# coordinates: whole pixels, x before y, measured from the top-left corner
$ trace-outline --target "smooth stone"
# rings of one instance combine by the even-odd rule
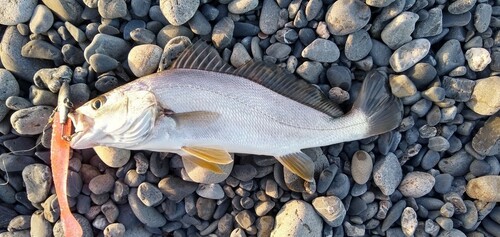
[[[473,90],[470,101],[465,104],[475,112],[482,115],[492,115],[500,110],[500,77],[496,76],[492,76],[487,78],[476,80],[476,84]]]
[[[401,167],[397,158],[393,153],[389,153],[389,154],[376,162],[373,169],[373,179],[376,185],[377,185],[384,195],[391,195],[396,189],[399,186],[403,176]]]
[[[199,197],[196,201],[196,212],[199,217],[203,220],[210,220],[212,217],[216,208],[216,201],[212,199],[202,198],[204,197]]]
[[[468,196],[474,199],[477,199],[481,201],[488,202],[500,202],[500,193],[497,192],[497,190],[500,190],[500,175],[488,175],[469,180],[466,187],[466,191]]]
[[[215,183],[213,184],[200,184],[196,191],[197,194],[202,197],[209,199],[215,199],[213,200],[221,199],[225,196],[224,192],[222,188],[219,184]]]
[[[448,12],[452,14],[461,14],[465,13],[469,11],[473,8],[477,1],[478,0],[458,0],[448,5]]]
[[[403,74],[399,75],[392,75],[392,73],[389,77],[389,82],[391,89],[392,92],[395,96],[400,98],[414,95],[417,93],[417,89],[413,82],[411,81],[409,77]]]
[[[102,174],[104,175],[100,175],[93,178],[88,185],[90,191],[95,194],[100,195],[109,192],[113,189],[114,181],[114,177],[109,174]]]
[[[9,96],[5,102],[6,107],[12,110],[19,110],[28,108],[33,106],[33,104],[28,100],[22,97],[16,96]],[[7,114],[5,112],[4,116],[0,116],[0,117],[5,118],[3,117]]]
[[[219,165],[223,172],[219,174],[214,172],[210,170],[194,164],[190,162],[183,159],[182,161],[187,174],[191,180],[198,183],[205,184],[219,183],[225,180],[229,175],[233,169],[234,161],[229,164]]]
[[[470,100],[473,90],[474,87],[476,83],[475,81],[463,78],[456,78],[444,76],[442,83],[442,87],[445,89],[446,97],[454,100],[460,102],[466,102]]]
[[[440,174],[436,176],[435,177],[435,184],[434,189],[437,193],[444,194],[450,191],[452,186],[452,184],[454,177],[449,174]]]
[[[0,181],[2,185],[0,187],[0,200],[4,203],[12,205],[16,203],[16,192],[13,187],[8,184],[4,179],[0,178]]]
[[[372,48],[369,54],[372,58],[373,61],[375,65],[380,66],[387,66],[389,65],[389,61],[392,54],[392,50],[386,45],[378,40],[372,39]]]
[[[272,232],[271,233],[271,237],[288,236],[321,236],[321,232],[323,228],[323,222],[320,216],[316,213],[314,209],[309,203],[299,200],[293,200],[286,203],[280,210],[276,216],[276,223]]]
[[[407,236],[413,236],[416,230],[418,225],[417,214],[414,209],[410,207],[406,207],[403,211],[401,217],[401,226],[402,230],[406,237]]]
[[[130,46],[126,41],[122,39],[117,37],[104,34],[97,34],[92,40],[92,42],[85,48],[84,52],[84,56],[87,62],[89,62],[90,56],[95,55],[93,54],[99,53],[107,55],[119,61],[125,60],[128,52],[130,51]]]
[[[321,197],[318,197],[313,200],[312,203],[313,206],[317,212],[323,219],[326,223],[332,227],[339,227],[343,222],[346,215],[346,210],[342,202],[338,197],[334,196],[325,196]]]
[[[326,13],[325,19],[329,30],[333,35],[347,35],[356,31],[364,27],[368,22],[370,20],[371,12],[370,8],[363,2],[358,0],[341,0],[333,3],[330,7]]]
[[[45,5],[41,4],[40,4],[38,5],[37,5],[33,12],[29,25],[31,32],[38,34],[47,32],[52,26],[54,21],[54,17],[52,13]]]
[[[234,22],[234,31],[233,33],[234,37],[239,37],[241,38],[249,36],[257,36],[260,31],[260,28],[256,25],[251,23],[241,22]]]
[[[408,173],[403,179],[399,186],[399,190],[404,196],[409,197],[418,198],[423,196],[430,192],[434,186],[435,182],[435,178],[431,174],[423,172],[417,171],[413,171],[415,172]]]
[[[337,65],[333,65],[327,70],[326,75],[328,81],[332,87],[338,87],[344,90],[349,90],[351,86],[351,82],[352,78],[351,71],[346,67]]]
[[[243,14],[253,10],[257,7],[258,3],[259,3],[258,0],[233,0],[235,1],[231,1],[227,6],[229,12],[235,14]]]
[[[392,49],[395,50],[405,44],[409,42],[413,39],[411,35],[415,28],[415,24],[419,18],[418,14],[411,12],[403,12],[396,17],[390,22],[385,26],[381,33],[381,38],[384,43]]]
[[[137,191],[137,195],[144,205],[148,206],[149,207],[153,207],[159,204],[160,204],[163,199],[163,195],[159,189],[154,185],[145,181],[138,186]]]
[[[5,153],[0,155],[0,160],[2,164],[2,165],[0,169],[1,170],[5,172],[16,172],[21,171],[27,166],[31,164],[35,163],[35,161],[31,156],[17,155],[12,154],[8,153]]]
[[[290,46],[282,43],[275,43],[271,45],[265,50],[266,54],[274,57],[278,59],[284,59],[289,56],[289,55],[291,51],[292,50]]]
[[[178,26],[182,25],[190,20],[194,15],[200,4],[200,0],[180,0],[182,1],[174,0],[160,0],[159,4],[161,11],[170,24],[175,25],[173,26]]]
[[[71,35],[78,43],[83,43],[85,40],[86,42],[86,36],[84,32],[79,28],[69,22],[65,22],[65,26],[68,31]]]
[[[450,144],[447,139],[441,136],[435,136],[437,137],[433,137],[429,138],[429,141],[428,145],[429,149],[433,150],[434,151],[440,152],[448,150],[450,148]]]
[[[333,62],[337,61],[340,56],[340,52],[336,44],[332,41],[324,39],[320,39],[316,39],[310,44],[302,51],[302,57],[312,60],[320,62]]]
[[[211,39],[215,47],[220,48],[218,49],[225,48],[230,44],[233,37],[233,33],[235,28],[235,25],[232,19],[228,17],[224,17],[217,22],[213,28],[212,35]]]
[[[350,181],[347,175],[346,175],[342,173],[338,173],[334,178],[331,184],[326,193],[329,196],[336,196],[341,199],[344,199],[349,193],[349,192],[351,185]]]
[[[14,112],[10,118],[11,125],[19,134],[26,135],[36,135],[42,133],[47,122],[54,108],[49,106],[36,106],[25,109],[22,109]]]
[[[63,57],[63,61],[69,64],[70,65],[82,65],[85,61],[84,55],[82,50],[81,49],[70,44],[66,44],[61,48],[61,52]]]
[[[22,23],[27,22],[31,17],[33,12],[37,5],[37,1],[33,0],[17,0],[15,1],[9,1],[3,2],[0,6],[0,24],[5,25],[9,25],[13,26]]]
[[[156,45],[150,44],[145,44],[143,45],[139,45],[132,48],[129,53],[127,61],[131,71],[133,72],[135,76],[140,77],[151,74],[157,70],[159,65],[160,59],[163,52],[162,48]]]
[[[442,33],[443,29],[442,24],[443,26],[443,14],[441,8],[437,7],[433,8],[428,11],[429,15],[428,18],[422,21],[418,22],[413,33],[414,38],[419,38],[436,36]]]
[[[107,165],[114,168],[118,168],[126,164],[130,158],[131,154],[130,150],[109,147],[103,146],[97,146],[92,148],[94,149],[94,150],[102,161]]]
[[[301,77],[310,83],[315,84],[317,84],[319,80],[319,77],[322,71],[323,71],[323,67],[321,63],[316,61],[306,61],[303,63],[297,68],[296,73]]]
[[[210,23],[208,21],[202,13],[198,11],[196,11],[194,15],[188,22],[192,32],[198,35],[208,35],[212,30]]]
[[[465,57],[462,51],[460,43],[458,40],[453,39],[444,43],[441,47],[437,52],[435,56],[437,63],[437,71],[438,75],[444,75],[457,67],[465,65]]]
[[[20,89],[19,84],[16,79],[9,71],[4,69],[0,69],[0,100],[4,101],[8,99],[9,97],[14,96],[18,96],[20,92]]]
[[[390,64],[392,68],[395,72],[402,72],[412,67],[413,66],[427,55],[430,49],[430,42],[426,39],[416,39],[405,44],[398,48],[392,55],[390,59]]]
[[[280,9],[275,0],[264,0],[263,3],[261,13],[259,20],[259,27],[263,33],[269,35],[273,34],[277,31],[279,27],[278,25]]]
[[[427,63],[418,63],[405,72],[406,75],[410,78],[417,88],[417,89],[422,90],[427,88],[430,83],[434,80],[437,74],[435,67]]]
[[[101,17],[104,18],[109,19],[122,18],[126,16],[128,12],[127,9],[127,5],[125,1],[126,0],[99,0],[97,5],[98,11]]]
[[[68,21],[75,24],[76,24],[82,21],[81,16],[83,11],[83,7],[75,0],[42,0],[43,3],[57,16],[62,20],[64,21]]]
[[[463,150],[458,152],[447,158],[444,158],[439,161],[438,166],[440,170],[444,173],[447,173],[451,175],[456,177],[465,175],[469,170],[470,165],[474,159],[472,156]]]
[[[275,202],[271,201],[260,201],[255,204],[255,212],[257,216],[263,216],[269,213],[275,206]]]
[[[93,54],[89,59],[89,63],[93,70],[97,73],[102,73],[114,70],[115,69],[119,66],[119,62],[108,55],[102,54],[96,53],[98,54]]]
[[[381,230],[384,231],[388,230],[400,217],[405,208],[407,203],[404,199],[402,199],[396,203],[391,207],[387,213],[387,215],[383,221],[381,226]]]
[[[198,185],[194,183],[185,181],[179,178],[172,176],[167,176],[158,182],[158,187],[163,194],[170,200],[177,202],[181,201],[183,199],[187,196],[193,193],[197,189]]]
[[[3,35],[1,43],[0,58],[4,68],[11,72],[16,78],[22,79],[29,82],[33,82],[33,77],[38,70],[44,68],[50,68],[52,64],[50,61],[23,57],[21,52],[23,47],[29,41],[28,37],[21,35],[15,26],[9,26],[5,31]]]
[[[82,105],[89,100],[90,96],[90,90],[87,84],[83,83],[78,83],[70,85],[70,98],[74,106],[80,106]]]
[[[479,219],[478,218],[478,211],[473,201],[469,200],[465,200],[464,203],[467,209],[466,213],[460,214],[455,217],[462,222],[463,226],[463,228],[468,229],[473,229],[474,227],[477,223]],[[490,216],[494,216],[493,215],[494,210],[490,215]]]
[[[345,47],[345,54],[348,59],[352,61],[358,61],[364,58],[369,55],[369,54],[372,49],[372,41],[367,31],[363,30],[359,30],[355,32],[348,35]]]
[[[163,48],[169,43],[169,41],[176,37],[180,36],[184,36],[191,39],[194,36],[190,29],[184,26],[165,25],[167,26],[163,27],[157,35],[157,45]]]
[[[125,226],[121,223],[112,223],[107,226],[106,227],[103,232],[104,236],[109,237],[119,237],[124,236],[126,230]]]
[[[31,236],[36,237],[45,237],[52,236],[52,226],[49,221],[46,220],[44,216],[43,211],[39,210],[36,210],[31,216],[30,222]]]
[[[251,58],[250,54],[247,51],[245,47],[240,43],[236,43],[233,48],[233,51],[230,58],[231,65],[232,65],[237,68],[242,66],[253,59]]]
[[[476,9],[474,15],[474,25],[477,31],[477,32],[481,33],[485,32],[488,28],[490,24],[492,12],[492,6],[489,4],[485,3],[481,3],[476,6]]]
[[[500,117],[496,116],[491,116],[485,123],[474,136],[472,140],[472,146],[475,151],[482,155],[487,156],[493,156],[500,153]]]
[[[465,54],[465,58],[468,63],[469,68],[473,71],[478,72],[482,71],[491,63],[491,59],[490,54],[486,49],[482,48],[471,48],[467,50]]]
[[[134,15],[141,17],[143,17],[147,15],[151,6],[151,0],[131,0],[130,5],[131,5],[131,9]]]
[[[50,168],[46,165],[40,164],[32,164],[27,166],[22,172],[23,181],[26,187],[27,196],[28,200],[34,203],[40,203],[46,200],[49,194],[52,181],[52,176]]]
[[[141,28],[136,28],[130,32],[130,38],[139,44],[150,44],[155,42],[156,36],[153,32],[147,29]]]
[[[167,221],[165,217],[153,207],[149,207],[143,204],[143,203],[137,195],[137,189],[133,188],[130,192],[128,196],[128,201],[135,216],[144,224],[149,227],[155,228],[156,227],[160,227],[166,224]]]
[[[355,153],[352,158],[351,169],[352,176],[355,182],[359,184],[364,184],[368,181],[371,176],[373,166],[373,162],[371,156],[366,152],[362,150],[360,150]]]
[[[231,177],[232,176],[239,180],[244,182],[249,181],[254,178],[257,174],[257,171],[253,165],[249,164],[244,164],[246,165],[234,165],[234,167],[231,173]]]

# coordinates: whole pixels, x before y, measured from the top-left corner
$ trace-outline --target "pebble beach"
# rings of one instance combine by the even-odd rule
[[[275,64],[314,85],[347,112],[357,97],[366,74],[374,69],[382,72],[392,93],[403,102],[403,120],[396,130],[366,139],[303,150],[315,162],[315,187],[304,185],[304,180],[286,169],[273,157],[234,153],[234,162],[221,166],[224,173],[218,174],[184,161],[177,154],[127,150],[105,147],[72,151],[68,179],[68,197],[72,212],[82,227],[85,236],[119,237],[124,236],[222,237],[347,236],[406,236],[479,237],[500,236],[500,131],[500,0],[148,0],[10,0],[0,2],[0,237],[35,237],[64,236],[51,170],[50,150],[51,126],[46,124],[58,103],[58,93],[63,81],[70,81],[70,101],[77,107],[97,96],[133,80],[168,68],[186,46],[201,39],[214,46],[224,60],[236,68],[254,60]]]

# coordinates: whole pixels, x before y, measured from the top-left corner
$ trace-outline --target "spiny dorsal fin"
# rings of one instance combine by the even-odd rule
[[[186,49],[171,66],[171,69],[194,69],[210,71],[236,75],[250,80],[291,99],[320,111],[333,117],[339,117],[344,114],[340,107],[327,98],[321,91],[303,80],[297,78],[283,69],[275,65],[262,62],[250,62],[236,69],[225,62],[214,48],[210,46],[202,40],[198,40],[196,43]]]
[[[235,69],[225,62],[214,48],[210,46],[202,40],[198,40],[196,43],[185,49],[172,65],[170,69],[196,69],[201,70],[218,72],[227,73],[231,74]]]
[[[320,90],[303,80],[296,78],[294,75],[275,65],[262,62],[250,62],[234,70],[234,74],[246,78],[266,87],[282,95],[334,117],[338,117],[343,115],[343,112],[338,105],[329,100]]]

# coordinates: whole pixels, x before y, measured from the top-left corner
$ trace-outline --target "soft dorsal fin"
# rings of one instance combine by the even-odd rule
[[[304,80],[296,78],[294,75],[277,66],[276,65],[262,62],[250,62],[234,70],[234,74],[246,78],[266,87],[282,95],[308,106],[318,110],[333,117],[339,117],[344,114],[340,107],[325,96],[321,91]]]
[[[218,72],[235,75],[248,79],[280,94],[305,105],[318,110],[333,117],[339,117],[344,114],[340,107],[327,98],[320,90],[301,79],[296,78],[294,75],[273,64],[261,62],[250,62],[236,69],[225,62],[214,48],[210,46],[202,40],[198,40],[196,43],[186,49],[171,66],[171,69],[194,69]]]
[[[173,69],[194,69],[210,71],[226,73],[232,74],[234,68],[225,62],[214,48],[210,46],[202,40],[198,40],[197,42],[184,50],[181,54],[174,62],[170,68]]]

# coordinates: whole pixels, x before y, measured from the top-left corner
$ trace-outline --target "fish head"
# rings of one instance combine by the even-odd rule
[[[84,149],[96,146],[108,146],[127,149],[141,143],[147,138],[154,126],[156,121],[159,109],[155,95],[151,92],[147,90],[127,90],[119,88],[99,96],[89,101],[69,114],[75,128],[75,133],[71,135],[70,146],[75,149]]]

